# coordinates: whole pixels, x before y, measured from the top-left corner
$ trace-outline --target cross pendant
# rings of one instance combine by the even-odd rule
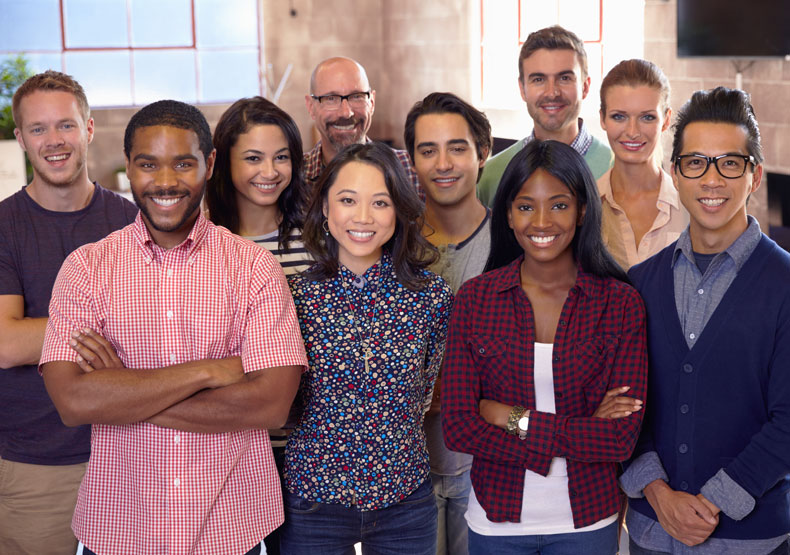
[[[363,357],[365,369],[365,372],[368,373],[369,369],[369,360],[372,356],[372,353],[370,348],[369,347],[365,347],[363,353]]]

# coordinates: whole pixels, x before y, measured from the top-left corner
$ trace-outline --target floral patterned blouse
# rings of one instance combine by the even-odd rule
[[[429,405],[435,379],[443,357],[448,321],[453,299],[451,288],[440,278],[426,271],[429,281],[421,291],[411,291],[397,281],[389,256],[385,254],[380,262],[367,270],[361,279],[342,265],[334,279],[316,282],[299,275],[288,277],[308,357],[308,369],[303,376],[300,393],[304,407],[302,418],[289,439],[286,450],[285,479],[288,490],[306,499],[322,503],[356,506],[363,510],[375,510],[394,504],[408,496],[427,478],[429,467],[422,418]],[[362,344],[369,344],[367,368]]]

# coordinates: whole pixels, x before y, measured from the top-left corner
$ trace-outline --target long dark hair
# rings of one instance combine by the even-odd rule
[[[601,233],[601,205],[595,180],[583,157],[567,144],[552,140],[542,141],[536,139],[528,143],[509,163],[504,173],[493,202],[491,226],[491,248],[485,271],[491,270],[507,265],[524,253],[508,223],[508,211],[521,188],[537,169],[543,169],[566,185],[577,200],[578,213],[585,210],[581,225],[577,227],[572,243],[573,257],[584,271],[602,277],[612,277],[628,283],[626,274],[610,255],[603,244]]]
[[[259,96],[239,99],[227,109],[221,117],[214,132],[213,142],[217,152],[213,175],[207,184],[206,199],[210,219],[215,223],[226,227],[234,233],[238,233],[240,224],[235,189],[232,182],[230,156],[230,151],[240,136],[256,125],[276,125],[281,129],[287,141],[292,167],[291,181],[278,197],[277,206],[282,218],[278,226],[278,242],[281,248],[287,248],[289,235],[293,229],[301,226],[307,189],[303,177],[303,153],[301,136],[293,119],[284,111],[271,102]]]
[[[325,235],[323,227],[324,218],[323,209],[328,197],[328,192],[334,183],[340,170],[350,162],[360,162],[376,167],[383,175],[387,190],[392,200],[396,217],[395,230],[392,237],[383,246],[383,250],[391,255],[397,280],[411,290],[421,289],[428,279],[423,270],[438,258],[437,251],[420,233],[424,208],[398,159],[390,147],[381,143],[371,143],[350,145],[337,154],[323,172],[316,188],[306,215],[302,237],[306,247],[316,262],[305,274],[310,279],[319,281],[333,278],[337,273],[339,265],[338,256],[338,243],[332,235]]]

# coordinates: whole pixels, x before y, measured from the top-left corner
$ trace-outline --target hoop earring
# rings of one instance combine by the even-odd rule
[[[328,220],[326,219],[324,219],[322,223],[322,228],[324,232],[325,236],[329,236],[330,232],[329,233]]]

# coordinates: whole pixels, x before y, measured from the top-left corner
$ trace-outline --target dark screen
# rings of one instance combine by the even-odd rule
[[[790,54],[790,0],[677,0],[677,52],[679,57],[712,56],[749,57],[785,56]]]

